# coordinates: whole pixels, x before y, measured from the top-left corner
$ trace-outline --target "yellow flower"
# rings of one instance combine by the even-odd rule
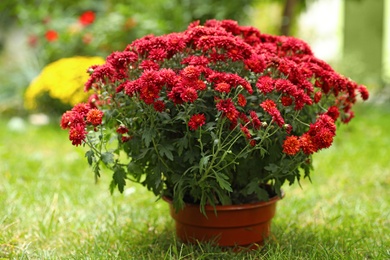
[[[52,98],[60,100],[62,103],[67,104],[74,105],[78,103],[87,101],[89,94],[84,91],[84,84],[88,79],[89,76],[87,70],[91,65],[102,65],[105,61],[102,57],[89,57],[75,56],[77,57],[64,58],[47,65],[41,72],[30,84],[25,93],[25,105],[27,109],[37,109],[37,98],[46,93]]]

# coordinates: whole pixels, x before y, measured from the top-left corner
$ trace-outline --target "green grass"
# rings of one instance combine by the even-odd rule
[[[42,127],[27,125],[23,132],[9,131],[5,118],[0,121],[0,259],[199,259],[390,259],[390,166],[389,157],[390,137],[388,133],[390,126],[390,106],[359,105],[356,111],[356,118],[348,125],[342,125],[332,148],[323,151],[314,158],[315,170],[312,175],[312,183],[304,179],[300,185],[285,186],[286,197],[278,203],[278,211],[273,223],[273,232],[267,244],[260,251],[235,253],[206,244],[196,245],[184,245],[175,239],[173,223],[169,216],[168,207],[164,201],[158,201],[142,187],[129,184],[123,195],[117,192],[111,197],[108,187],[111,176],[106,175],[95,185],[92,171],[88,168],[84,155],[85,149],[72,147],[65,131],[60,130],[55,124]]]

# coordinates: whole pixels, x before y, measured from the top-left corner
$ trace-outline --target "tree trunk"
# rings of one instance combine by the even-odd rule
[[[290,35],[291,31],[291,27],[293,23],[294,13],[297,0],[285,0],[285,2],[283,12],[281,30],[281,35]]]

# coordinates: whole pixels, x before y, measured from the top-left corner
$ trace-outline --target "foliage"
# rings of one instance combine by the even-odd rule
[[[195,21],[184,32],[167,34],[159,37],[147,36],[133,42],[122,52],[115,52],[108,56],[105,65],[91,67],[86,89],[95,90],[94,103],[79,104],[62,116],[61,126],[69,131],[69,137],[74,145],[86,144],[92,149],[85,155],[99,178],[101,163],[113,172],[111,191],[116,187],[122,192],[127,180],[141,183],[158,196],[166,195],[173,198],[175,208],[180,209],[186,203],[199,203],[202,209],[205,204],[234,204],[268,199],[267,184],[280,196],[282,183],[299,181],[302,175],[309,177],[312,164],[312,155],[322,149],[330,147],[336,132],[336,122],[340,120],[346,123],[353,117],[352,107],[359,91],[364,100],[368,98],[367,89],[336,73],[329,65],[313,56],[309,46],[296,38],[263,34],[253,27],[244,27],[231,20],[209,20],[202,26]]]
[[[86,102],[91,93],[87,93],[83,91],[83,84],[88,78],[87,69],[93,65],[99,65],[104,63],[104,59],[99,57],[79,57],[64,58],[49,64],[44,68],[38,77],[33,80],[27,89],[25,95],[25,106],[30,110],[37,110],[50,113],[56,112],[61,113],[65,112],[64,107],[71,107],[76,104],[82,102]]]

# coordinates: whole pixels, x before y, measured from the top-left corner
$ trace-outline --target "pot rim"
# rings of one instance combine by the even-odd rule
[[[222,211],[228,211],[244,209],[248,209],[267,206],[268,205],[273,204],[280,200],[284,198],[285,194],[283,190],[281,192],[281,198],[277,195],[276,195],[272,197],[267,201],[263,201],[250,203],[239,204],[233,205],[216,205],[215,207],[211,205],[205,205],[205,211],[215,211],[213,210]],[[171,198],[167,196],[162,196],[162,199],[172,205],[172,198]],[[199,204],[185,203],[185,207],[190,207],[194,208],[195,207],[199,207]]]

